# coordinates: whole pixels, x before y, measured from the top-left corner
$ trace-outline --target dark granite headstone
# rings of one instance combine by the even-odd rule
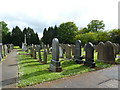
[[[38,53],[38,58],[39,62],[42,62],[41,54],[40,49],[40,45],[36,45],[36,49],[38,50],[36,50]]]
[[[59,59],[59,42],[57,38],[54,38],[52,41],[52,58],[50,66],[50,70],[54,72],[58,72],[62,71],[61,65]]]
[[[43,59],[42,63],[45,64],[47,64],[47,51],[48,50],[44,49]]]
[[[115,59],[114,52],[114,48],[112,42],[108,41],[105,43],[105,54],[104,52],[105,59],[105,63],[115,64]]]
[[[92,68],[96,67],[95,66],[94,57],[94,48],[92,43],[90,42],[88,42],[85,46],[84,51],[85,49],[85,58],[84,65],[88,66]]]
[[[77,40],[75,46],[75,62],[79,64],[83,63],[82,59],[83,59],[81,55],[81,41],[79,40]]]

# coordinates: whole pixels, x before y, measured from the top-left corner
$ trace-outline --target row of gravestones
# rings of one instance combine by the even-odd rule
[[[44,50],[42,51],[41,50],[41,49],[40,45],[36,45],[32,44],[32,46],[28,46],[27,53],[29,51],[30,56],[34,58],[34,59],[38,59],[39,62],[45,64],[47,63],[47,54],[48,54],[46,46],[44,46]],[[43,52],[43,57],[42,59],[41,53],[42,52]],[[37,56],[38,53],[38,58]]]
[[[108,63],[112,63],[110,64],[115,63],[115,59],[117,54],[119,54],[120,50],[120,45],[118,44],[113,43],[109,41],[108,41],[104,43],[102,42],[101,41],[98,45],[94,46],[94,47],[96,51],[97,52],[98,52],[97,58],[99,59],[97,60],[103,62]]]
[[[14,45],[12,44],[8,44],[2,45],[2,43],[0,43],[0,62],[1,60],[1,59],[13,50]]]
[[[82,44],[81,46],[81,41],[79,40],[76,41],[75,46],[66,45],[66,46],[63,44],[59,45],[59,40],[56,38],[54,38],[52,42],[52,58],[50,66],[50,70],[53,71],[57,72],[62,71],[62,69],[59,59],[59,57],[63,57],[64,51],[66,52],[66,58],[69,58],[70,59],[72,55],[71,54],[71,50],[73,55],[74,55],[74,58],[75,62],[80,64],[83,63],[83,64],[92,68],[96,67],[95,66],[94,57],[94,51],[95,49],[98,53],[98,60],[101,61],[105,62],[106,63],[114,64],[115,62],[115,57],[118,53],[119,55],[120,49],[120,48],[119,44],[116,44],[109,41],[105,42],[105,44],[102,42],[101,41],[98,45],[94,46],[91,42],[89,42],[86,44],[85,44],[84,48],[85,54],[84,58],[82,55],[81,57],[81,50]],[[76,48],[72,50],[71,47]],[[85,59],[85,61],[82,60]]]

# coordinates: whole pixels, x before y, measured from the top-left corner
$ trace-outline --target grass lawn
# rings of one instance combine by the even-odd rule
[[[82,73],[93,71],[104,68],[114,66],[112,65],[99,62],[96,61],[97,57],[96,58],[97,53],[95,53],[95,56],[96,68],[90,68],[85,66],[81,64],[74,64],[76,63],[72,60],[67,60],[60,58],[63,71],[61,72],[50,72],[49,70],[50,62],[52,58],[51,54],[48,55],[48,62],[47,64],[43,64],[39,63],[40,62],[36,59],[31,58],[30,55],[18,55],[19,61],[19,81],[17,85],[19,87],[23,87],[36,84],[44,82],[53,80],[69,76],[76,75]],[[26,53],[23,51],[19,51],[19,53]],[[83,55],[85,54],[83,53],[82,53]]]

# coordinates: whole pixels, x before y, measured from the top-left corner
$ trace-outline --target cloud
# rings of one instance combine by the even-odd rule
[[[72,21],[79,27],[86,27],[89,22],[94,19],[103,20],[106,26],[105,30],[106,29],[110,29],[117,28],[118,26],[118,1],[120,0],[2,0],[1,3],[2,3],[0,6],[0,20],[4,20],[8,25],[10,29],[11,29],[17,25],[22,29],[25,27],[29,27],[28,26],[34,29],[40,36],[41,38],[42,34],[42,33],[45,27],[47,28],[50,26],[59,25],[63,22]]]

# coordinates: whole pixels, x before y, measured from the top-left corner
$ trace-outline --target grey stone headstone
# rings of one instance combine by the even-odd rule
[[[72,58],[71,51],[71,47],[68,43],[66,46],[66,57],[67,59],[71,59]]]
[[[59,49],[59,56],[60,58],[64,58],[63,50],[60,44]]]
[[[44,49],[43,59],[42,63],[45,64],[47,64],[47,51],[48,50]]]
[[[72,55],[75,55],[75,45],[71,45],[72,53]]]
[[[117,46],[114,42],[113,44],[114,54],[116,58],[116,56],[118,51],[117,50]]]
[[[88,66],[92,68],[96,67],[95,66],[94,57],[94,48],[92,43],[90,42],[88,42],[85,46],[84,51],[85,49],[85,58],[84,65]]]
[[[38,53],[38,58],[39,62],[42,62],[41,53],[40,49],[40,45],[36,45],[36,49],[38,50],[36,50]]]
[[[50,70],[54,72],[58,72],[62,71],[61,65],[59,59],[59,42],[57,38],[54,38],[52,41],[52,58],[50,66]]]
[[[33,50],[33,55],[32,55],[35,60],[36,58],[36,50],[35,45],[32,46]]]
[[[116,46],[117,44],[117,54],[119,54],[120,50],[120,46],[117,42]]]
[[[96,50],[98,53],[97,57],[98,61],[102,61],[103,63],[104,59],[104,55],[105,45],[103,42],[100,42],[97,46]]]
[[[82,63],[83,63],[81,53],[81,41],[79,40],[77,40],[75,44],[75,62],[79,64]]]
[[[112,42],[108,41],[106,42],[105,43],[105,51],[104,56],[105,54],[105,62],[107,63],[114,64],[115,62],[114,49]]]

